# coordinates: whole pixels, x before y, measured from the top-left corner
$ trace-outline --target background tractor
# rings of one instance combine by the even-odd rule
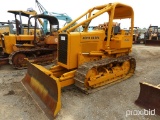
[[[159,46],[160,46],[160,34],[159,27],[157,26],[152,26],[150,25],[146,33],[145,34],[145,45]]]
[[[31,61],[38,64],[48,63],[52,63],[52,62],[56,57],[57,46],[58,40],[57,41],[58,35],[58,33],[57,32],[59,28],[59,23],[57,18],[53,16],[43,15],[38,15],[34,16],[31,16],[28,21],[27,32],[28,33],[27,35],[23,34],[1,34],[2,46],[1,57],[0,61],[3,61],[0,63],[4,63],[4,61],[6,61],[13,65],[13,67],[19,69],[26,68],[26,60],[23,58],[27,58]],[[49,21],[50,26],[49,33],[45,34],[43,31],[43,29],[39,28],[38,21],[40,19],[45,19]],[[30,25],[32,18],[34,22],[31,24],[35,24],[31,26]],[[38,33],[37,31],[38,29]]]

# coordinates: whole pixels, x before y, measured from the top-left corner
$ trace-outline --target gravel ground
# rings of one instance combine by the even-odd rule
[[[136,70],[134,76],[133,76],[125,81],[116,84],[94,93],[87,95],[84,94],[80,91],[74,86],[70,86],[62,90],[62,108],[55,120],[136,120],[159,120],[160,116],[154,115],[133,115],[125,114],[131,111],[137,110],[141,111],[145,110],[134,104],[134,102],[138,97],[140,89],[139,82],[144,81],[155,85],[159,84],[160,76],[160,70],[159,68],[160,64],[159,59],[160,61],[160,47],[155,47],[139,45],[133,45],[133,52],[130,54],[136,58],[137,64]],[[27,70],[14,70],[10,65],[0,66],[1,73],[0,71],[0,120],[48,120],[44,113],[39,108],[34,101],[28,94],[22,85],[21,81],[25,74]]]

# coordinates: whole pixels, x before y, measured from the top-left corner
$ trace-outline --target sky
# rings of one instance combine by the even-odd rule
[[[52,12],[61,13],[65,13],[70,16],[73,20],[78,17],[89,9],[93,7],[110,3],[117,2],[123,3],[128,5],[132,6],[132,7],[134,11],[134,26],[142,28],[148,28],[149,24],[154,25],[160,26],[160,16],[158,13],[159,9],[159,5],[158,0],[114,0],[38,0],[43,6],[47,11]],[[0,9],[1,21],[13,20],[14,19],[14,15],[10,13],[6,12],[9,10],[27,10],[27,8],[32,8],[38,12],[39,14],[39,11],[35,3],[35,0],[3,0],[3,2],[1,2],[1,7]],[[102,23],[105,21],[100,19],[99,22]]]

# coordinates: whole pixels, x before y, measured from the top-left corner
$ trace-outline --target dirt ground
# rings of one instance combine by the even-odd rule
[[[133,45],[133,52],[130,54],[136,58],[137,64],[136,70],[134,76],[120,83],[116,84],[104,89],[94,93],[86,95],[73,86],[67,88],[62,91],[62,108],[55,120],[159,120],[160,116],[154,115],[128,115],[126,111],[131,111],[138,110],[140,111],[145,110],[134,104],[135,101],[138,97],[140,89],[139,82],[144,81],[156,85],[160,83],[160,68],[159,70],[160,64],[160,47],[155,47],[139,45]],[[35,103],[34,101],[26,91],[22,85],[21,81],[25,74],[27,70],[14,70],[10,65],[0,66],[0,120],[48,120],[44,113],[41,110]]]

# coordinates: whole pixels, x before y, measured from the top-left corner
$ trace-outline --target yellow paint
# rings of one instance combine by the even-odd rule
[[[48,92],[44,87],[44,86],[37,81],[34,77],[31,77],[31,83],[30,84],[35,88],[39,90],[37,91],[41,91],[40,92],[44,97],[44,99],[46,95],[47,97]]]
[[[11,54],[13,51],[13,47],[16,43],[16,38],[13,34],[12,36],[4,36],[4,40],[5,48],[3,48],[4,52],[8,54]],[[3,41],[2,40],[2,42],[3,42]]]

